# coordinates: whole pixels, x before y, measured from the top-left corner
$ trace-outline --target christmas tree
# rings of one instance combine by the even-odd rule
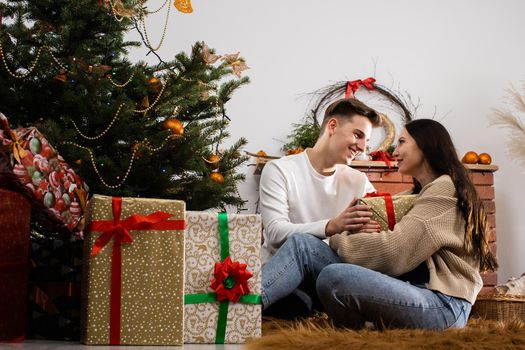
[[[247,67],[238,54],[218,56],[202,42],[196,43],[189,54],[179,53],[172,61],[165,61],[155,53],[169,32],[160,38],[150,38],[143,20],[149,14],[161,9],[148,9],[145,2],[112,0],[42,0],[36,1],[10,0],[0,5],[1,26],[0,108],[14,126],[36,126],[41,130],[69,164],[74,166],[92,192],[110,195],[181,199],[185,201],[188,209],[223,208],[229,204],[241,208],[244,202],[238,195],[237,184],[245,178],[236,169],[247,160],[239,151],[247,142],[241,138],[227,149],[221,149],[220,144],[228,135],[227,128],[229,121],[225,107],[235,90],[250,80],[240,74]],[[132,64],[126,56],[129,47],[144,45],[159,58],[155,67],[142,62]],[[130,30],[139,30],[144,42],[126,42],[123,35]],[[163,5],[169,16],[170,1]]]

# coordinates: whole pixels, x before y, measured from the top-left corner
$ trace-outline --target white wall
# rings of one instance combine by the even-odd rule
[[[421,101],[417,117],[434,117],[442,122],[451,133],[460,154],[470,150],[490,153],[500,169],[495,174],[499,269],[499,282],[525,272],[525,230],[521,222],[525,192],[525,170],[518,167],[506,148],[507,132],[487,125],[492,107],[505,107],[504,90],[510,83],[519,84],[525,77],[525,0],[442,0],[438,1],[378,0],[367,1],[345,0],[314,1],[310,0],[264,1],[231,0],[213,1],[193,0],[194,14],[184,14],[172,11],[165,44],[158,53],[167,60],[182,50],[189,51],[195,41],[204,40],[219,53],[241,52],[251,69],[247,72],[253,83],[239,90],[228,105],[228,115],[232,118],[231,127],[232,140],[244,136],[250,141],[246,149],[255,153],[262,148],[268,153],[277,155],[293,123],[301,121],[309,100],[303,95],[336,81],[359,79],[374,76],[380,84],[408,94]],[[254,212],[257,184],[251,167],[245,169],[249,177],[241,189],[241,196],[250,200],[249,211]],[[163,14],[148,18],[148,32],[154,46],[159,40],[163,24]],[[132,51],[133,60],[144,59],[146,49]],[[147,4],[152,10],[164,0],[150,0]],[[148,61],[155,62],[153,55],[148,55]],[[133,32],[129,38],[137,37]]]

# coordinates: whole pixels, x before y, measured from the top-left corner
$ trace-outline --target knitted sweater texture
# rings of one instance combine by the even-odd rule
[[[479,260],[466,252],[464,247],[465,222],[457,206],[456,189],[449,175],[443,175],[426,185],[421,191],[413,207],[395,226],[393,230],[376,233],[339,234],[330,238],[330,245],[345,262],[362,266],[395,277],[412,270],[425,261],[430,275],[427,288],[452,296],[465,299],[473,304],[483,284],[479,271]]]

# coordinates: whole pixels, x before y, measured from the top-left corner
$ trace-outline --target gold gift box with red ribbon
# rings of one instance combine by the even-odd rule
[[[365,204],[370,206],[373,215],[370,219],[377,221],[381,227],[381,231],[392,230],[397,222],[401,220],[402,217],[408,213],[413,206],[415,201],[418,196],[416,195],[393,195],[386,193],[375,192],[367,194],[364,198],[359,199],[358,204]]]
[[[183,315],[184,249],[185,205],[184,201],[140,198],[123,198],[94,195],[88,205],[88,229],[84,249],[84,265],[82,299],[81,342],[90,345],[102,344],[145,345],[183,345]]]
[[[185,235],[186,246],[185,287],[185,343],[244,343],[247,338],[261,336],[261,268],[260,253],[262,226],[260,215],[199,212],[187,212],[186,217],[187,225]]]

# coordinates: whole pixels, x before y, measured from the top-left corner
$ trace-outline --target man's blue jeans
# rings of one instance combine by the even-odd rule
[[[315,292],[316,281],[319,274],[323,268],[331,264],[340,263],[340,259],[330,247],[320,239],[310,234],[305,234],[299,233],[292,236],[280,247],[276,253],[262,268],[262,301],[264,309],[293,293],[304,302],[306,308],[311,309],[312,305],[312,299],[316,298]],[[311,288],[303,288],[306,286],[311,286]]]
[[[317,280],[317,292],[328,314],[333,320],[335,325],[350,328],[361,328],[366,321],[371,322],[378,328],[419,328],[437,330],[442,330],[450,328],[461,328],[466,325],[471,308],[471,304],[466,300],[446,295],[439,292],[430,290],[421,285],[414,285],[360,266],[349,264],[334,264],[323,269]]]
[[[471,306],[467,301],[429,290],[422,286],[417,286],[371,270],[350,264],[342,264],[340,259],[330,247],[320,239],[309,234],[295,234],[287,240],[262,269],[262,300],[264,309],[291,294],[306,281],[316,281],[317,293],[327,312],[337,326],[361,328],[367,320],[380,327],[443,329],[454,327],[462,327],[466,324]]]

